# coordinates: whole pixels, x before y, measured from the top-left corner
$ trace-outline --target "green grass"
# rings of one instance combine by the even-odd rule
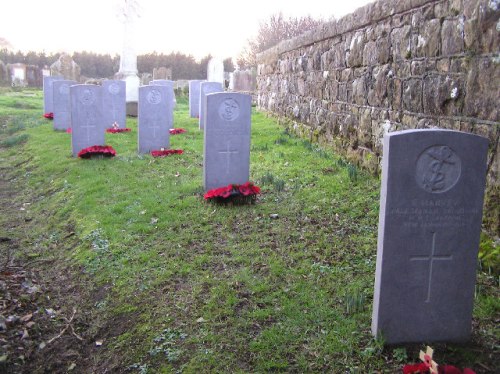
[[[370,329],[375,265],[380,181],[342,160],[330,151],[293,136],[279,128],[274,120],[259,112],[252,114],[251,180],[263,188],[256,205],[229,207],[210,205],[203,200],[202,179],[202,137],[196,119],[189,118],[187,101],[180,99],[175,114],[175,127],[186,128],[186,134],[171,136],[171,148],[184,149],[184,154],[160,159],[138,155],[136,151],[137,121],[129,118],[126,124],[133,132],[106,135],[106,142],[117,150],[117,158],[82,160],[71,157],[70,135],[52,130],[52,123],[42,118],[41,94],[35,91],[0,94],[0,146],[13,136],[24,139],[0,151],[0,167],[18,165],[13,173],[23,188],[18,204],[29,202],[26,213],[31,218],[25,255],[65,259],[80,267],[97,289],[105,286],[107,291],[88,312],[110,321],[126,318],[131,321],[123,331],[111,335],[103,348],[120,359],[122,369],[129,367],[134,372],[266,372],[270,371],[371,373],[379,370],[398,371],[407,352],[410,361],[417,361],[417,351],[403,348],[385,348],[371,336]],[[482,280],[485,291],[476,299],[479,322],[490,321],[499,310],[498,287]]]

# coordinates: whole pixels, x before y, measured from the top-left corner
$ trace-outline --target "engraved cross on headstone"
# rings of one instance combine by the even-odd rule
[[[432,241],[431,254],[428,256],[423,255],[415,256],[410,257],[410,261],[428,261],[429,263],[428,277],[427,288],[427,296],[425,302],[428,303],[430,302],[431,294],[433,267],[434,261],[452,260],[454,256],[450,255],[435,255],[436,249],[436,232],[432,232]]]
[[[229,170],[230,160],[231,154],[237,154],[240,152],[237,150],[231,150],[230,147],[230,143],[229,141],[226,145],[226,149],[221,151],[218,151],[219,154],[225,155],[226,161],[226,174],[229,174]]]
[[[156,139],[156,130],[161,128],[160,127],[158,124],[159,120],[159,119],[156,115],[152,120],[152,125],[148,126],[147,127],[147,128],[152,129],[153,133],[153,139]]]
[[[80,127],[86,130],[86,133],[87,143],[90,143],[90,139],[91,139],[89,131],[90,128],[96,128],[95,119],[91,112],[87,112],[86,114],[85,121],[85,125]]]

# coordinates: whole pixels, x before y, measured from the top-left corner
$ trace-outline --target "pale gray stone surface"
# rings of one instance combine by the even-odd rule
[[[200,84],[205,81],[201,80],[190,80],[189,83],[189,105],[190,117],[193,118],[197,118],[199,117],[200,105]]]
[[[174,84],[175,82],[171,80],[161,79],[157,79],[150,81],[149,85],[159,85],[168,87],[168,89],[172,91],[173,105],[173,109],[175,108],[177,103],[176,100],[174,88]],[[173,122],[173,111],[172,113],[172,124]]]
[[[200,82],[200,97],[199,104],[200,102],[199,119],[199,130],[203,130],[205,126],[204,120],[206,108],[206,95],[212,93],[223,92],[223,87],[221,83],[217,82]]]
[[[172,126],[171,119],[171,114],[173,110],[172,105],[172,101],[173,90],[170,90],[169,87],[162,85],[148,85],[139,87],[139,102],[138,125],[138,152],[142,154],[151,152],[152,150],[169,149],[169,130]]]
[[[44,113],[53,113],[53,82],[57,80],[61,80],[65,79],[61,76],[44,76],[43,79],[43,83],[44,105]]]
[[[105,145],[105,129],[102,123],[102,87],[90,84],[81,84],[79,85],[74,85],[70,87],[71,112],[72,134],[72,153],[75,158],[81,150],[88,147],[96,145]]]
[[[230,184],[243,184],[249,180],[250,144],[251,116],[251,95],[236,93],[215,93],[206,95],[207,111],[206,126],[204,133],[204,164],[203,175],[205,191],[215,188],[226,186]]]
[[[118,124],[118,128],[126,128],[126,82],[119,80],[107,80],[102,83],[103,119],[103,124],[105,128],[112,128],[114,123]]]
[[[224,85],[224,67],[223,62],[220,58],[214,57],[208,62],[207,69],[207,81],[214,82],[218,82]]]
[[[385,343],[445,341],[466,341],[470,336],[478,251],[486,173],[488,140],[480,136],[454,131],[433,129],[401,131],[385,134],[384,141],[377,260],[372,327],[372,333],[383,336]]]
[[[53,125],[55,130],[65,130],[71,127],[71,112],[70,89],[71,86],[77,84],[77,81],[67,80],[57,80],[53,82]]]

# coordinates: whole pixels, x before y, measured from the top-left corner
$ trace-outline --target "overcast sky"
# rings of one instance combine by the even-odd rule
[[[137,24],[138,54],[150,52],[168,53],[177,51],[191,55],[198,59],[210,54],[224,58],[237,56],[250,38],[256,35],[260,22],[265,22],[272,15],[281,11],[286,18],[311,15],[313,17],[328,20],[332,17],[339,18],[374,0],[255,0],[239,1],[217,0],[138,0],[141,7],[141,17]],[[57,52],[90,51],[101,53],[119,54],[121,52],[123,27],[117,16],[119,0],[19,0],[4,2],[0,12],[0,38],[5,38],[15,50]]]

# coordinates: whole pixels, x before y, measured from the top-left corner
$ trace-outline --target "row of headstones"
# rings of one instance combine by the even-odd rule
[[[386,343],[437,341],[467,341],[470,337],[471,331],[478,249],[480,236],[487,164],[488,139],[468,133],[437,129],[400,131],[385,134],[377,258],[372,325],[373,334],[384,338]],[[235,146],[242,135],[236,134],[217,153],[218,161],[212,163],[223,166],[229,171],[231,153],[244,147],[240,144]],[[190,85],[190,115],[195,117],[198,106],[195,100],[198,96],[202,97],[205,91],[222,89],[217,85],[192,81]],[[200,122],[200,127],[205,127],[205,140],[213,135],[211,122],[214,108],[209,105],[206,123]],[[217,113],[223,120],[238,107],[238,103],[226,102]],[[224,134],[234,131],[228,122],[222,121]],[[208,104],[219,94],[206,94]],[[198,87],[202,94],[195,94]]]
[[[61,130],[72,129],[72,152],[75,157],[81,149],[94,145],[104,145],[104,133],[107,128],[125,128],[126,122],[125,82],[117,80],[104,81],[102,86],[90,85],[79,85],[73,81],[65,80],[60,77],[44,77],[44,109],[46,113],[52,112],[54,120],[54,130]],[[152,150],[169,147],[169,130],[173,125],[173,108],[175,104],[175,98],[172,81],[158,80],[151,82],[149,86],[139,87],[139,113],[140,111],[138,142],[139,153],[147,153]]]
[[[373,335],[382,336],[386,343],[437,341],[465,341],[470,338],[476,273],[487,165],[488,139],[468,133],[437,129],[399,131],[385,134],[377,258],[372,325]],[[205,96],[207,114],[205,124],[205,164],[212,168],[205,168],[205,186],[211,188],[248,180],[249,172],[251,95],[211,93]],[[240,179],[225,178],[229,175]],[[202,92],[205,83],[200,84]]]
[[[382,335],[386,343],[437,341],[464,341],[470,339],[478,251],[486,173],[488,139],[467,133],[437,129],[400,131],[385,134],[376,272],[372,326],[373,335]],[[195,88],[203,89],[203,84],[193,82],[194,89],[190,91],[190,115],[196,117],[196,109],[205,107],[206,113],[204,125],[204,186],[206,190],[234,183],[245,183],[249,178],[251,96],[238,93],[207,93],[197,106]],[[159,96],[143,89],[140,101],[145,99],[150,105],[161,102]]]
[[[251,109],[251,95],[219,92],[210,93],[215,86],[222,91],[221,83],[207,82],[202,84],[207,90],[202,89],[199,101],[203,112],[204,146],[204,186],[206,190],[224,186],[232,183],[241,184],[249,181]],[[72,127],[72,152],[75,157],[81,149],[95,145],[104,145],[106,125],[109,129],[113,123],[119,123],[121,129],[125,126],[125,83],[121,81],[104,81],[103,86],[91,85],[79,85],[74,82],[51,77],[46,82],[45,99],[50,96],[49,81],[52,85],[54,112],[54,121],[59,120],[56,129],[61,130]],[[139,87],[138,118],[138,145],[139,153],[146,153],[163,148],[168,149],[170,145],[169,132],[173,124],[173,106],[174,102],[173,85],[157,82],[157,85]],[[45,110],[50,110],[51,100],[44,100]],[[60,111],[58,107],[61,102],[66,104]]]

